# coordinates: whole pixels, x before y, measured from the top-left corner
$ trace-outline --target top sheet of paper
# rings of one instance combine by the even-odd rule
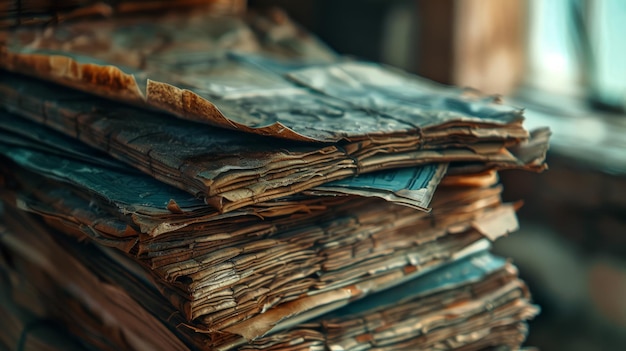
[[[231,129],[295,140],[333,142],[345,139],[354,141],[375,136],[419,135],[422,129],[445,125],[504,125],[521,121],[522,110],[502,105],[495,97],[486,97],[471,91],[440,86],[412,75],[375,64],[349,61],[338,57],[312,37],[299,30],[286,19],[257,17],[244,19],[232,17],[216,17],[200,12],[192,14],[110,19],[100,22],[94,21],[67,23],[45,29],[23,28],[16,31],[0,33],[0,65],[9,70],[35,76],[104,96],[170,112],[179,117]]]

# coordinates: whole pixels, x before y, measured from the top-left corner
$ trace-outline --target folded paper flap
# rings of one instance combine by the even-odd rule
[[[551,133],[550,129],[546,127],[533,130],[530,133],[530,138],[526,141],[512,148],[511,149],[512,153],[522,162],[526,164],[533,165],[537,167],[546,167],[544,162],[549,148],[548,140],[549,140]]]
[[[500,237],[513,232],[519,229],[519,225],[516,214],[516,209],[515,204],[505,204],[497,208],[489,211],[483,216],[473,221],[472,226],[489,239],[493,241]]]

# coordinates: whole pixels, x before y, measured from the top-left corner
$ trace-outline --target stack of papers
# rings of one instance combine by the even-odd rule
[[[440,86],[383,66],[343,59],[284,19],[256,17],[219,17],[197,11],[179,14],[108,18],[97,24],[78,21],[42,29],[28,27],[5,33],[0,76],[0,174],[5,210],[0,245],[7,254],[0,266],[10,279],[8,295],[25,295],[25,299],[6,298],[0,312],[20,321],[17,308],[42,319],[59,321],[77,344],[90,349],[182,349],[347,350],[412,348],[470,350],[500,345],[518,347],[526,335],[525,321],[538,313],[513,266],[486,253],[490,242],[517,229],[516,204],[501,203],[497,171],[507,169],[544,170],[549,130],[524,130],[522,111],[479,93]],[[11,328],[0,340],[10,348],[30,332],[27,326]]]
[[[523,282],[517,279],[517,270],[504,260],[482,252],[447,265],[439,270],[380,294],[375,295],[332,313],[312,323],[307,323],[288,331],[258,339],[240,349],[245,350],[362,350],[366,349],[387,350],[409,349],[432,350],[464,350],[485,349],[497,345],[505,349],[516,349],[524,339],[527,331],[524,321],[538,314],[537,307],[529,304],[529,293]]]

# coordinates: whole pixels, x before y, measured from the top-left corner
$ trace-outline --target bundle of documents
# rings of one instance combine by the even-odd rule
[[[482,252],[447,265],[436,272],[390,290],[370,297],[334,312],[316,322],[303,324],[288,331],[258,339],[240,349],[245,350],[277,350],[281,349],[298,350],[360,350],[372,348],[379,350],[417,349],[422,350],[467,350],[484,349],[496,345],[504,349],[516,349],[525,338],[527,327],[523,321],[533,317],[538,312],[536,307],[528,303],[529,294],[523,282],[518,279],[516,269],[502,259]]]
[[[2,244],[5,250],[3,272],[14,278],[2,287],[12,287],[16,298],[25,305],[37,310],[28,315],[26,325],[37,325],[32,330],[4,329],[1,341],[9,340],[9,348],[20,340],[24,350],[59,350],[99,349],[103,350],[140,349],[175,350],[210,349],[209,334],[193,331],[156,290],[150,278],[110,249],[88,243],[81,244],[62,234],[54,234],[31,223],[32,218],[25,217],[23,213],[7,211],[7,228],[0,228]],[[256,339],[233,349],[293,350],[404,349],[434,349],[477,350],[497,345],[514,349],[524,340],[526,333],[525,321],[537,313],[536,307],[530,304],[527,288],[516,276],[516,269],[505,261],[486,253],[483,247],[418,278],[383,292],[352,303],[313,322],[299,324],[293,328]],[[58,320],[67,324],[68,331],[59,327]],[[0,314],[7,304],[0,306]],[[53,317],[57,324],[50,324]]]
[[[522,110],[472,91],[441,86],[387,67],[340,58],[277,11],[269,15],[217,16],[214,8],[199,10],[70,21],[44,28],[20,27],[0,34],[0,182],[4,207],[0,239],[3,297],[0,314],[13,324],[0,333],[0,343],[8,349],[54,349],[143,350],[298,350],[431,349],[476,350],[494,346],[517,348],[526,336],[525,322],[538,312],[512,264],[487,253],[490,242],[517,229],[516,205],[501,202],[497,171],[507,169],[544,170],[549,130],[524,130]],[[32,332],[41,320],[58,322],[61,327]],[[48,343],[38,332],[54,335]],[[67,344],[55,339],[68,333]]]

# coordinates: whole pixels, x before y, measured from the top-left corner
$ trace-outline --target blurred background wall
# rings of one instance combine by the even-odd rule
[[[496,243],[496,251],[513,258],[544,311],[531,325],[529,344],[545,350],[626,350],[626,114],[626,1],[618,0],[357,0],[248,0],[250,9],[278,6],[340,53],[396,66],[443,83],[474,87],[490,94],[504,94],[508,102],[525,108],[529,126],[549,125],[554,132],[549,157],[550,170],[542,174],[504,172],[501,177],[506,189],[505,200],[524,199],[525,205],[520,212],[522,231]]]

